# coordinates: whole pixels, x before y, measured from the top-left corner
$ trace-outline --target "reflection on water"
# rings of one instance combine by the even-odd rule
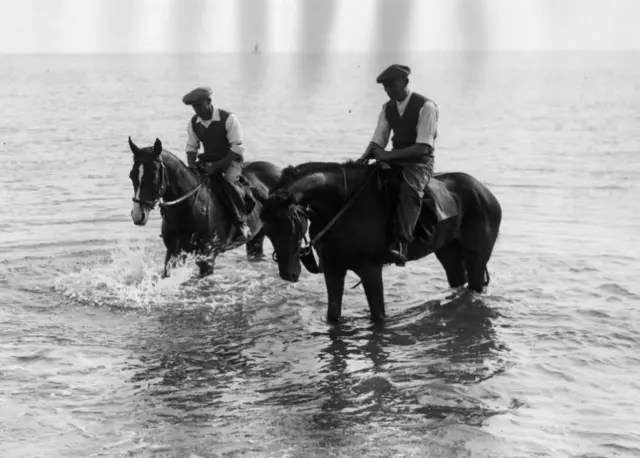
[[[211,421],[229,406],[224,407],[227,401],[224,396],[229,394],[241,382],[238,378],[250,372],[250,361],[245,352],[252,344],[251,336],[247,333],[251,324],[241,307],[230,309],[222,308],[199,307],[192,309],[167,310],[159,319],[157,333],[141,335],[139,341],[135,343],[135,372],[129,381],[137,386],[145,386],[148,399],[166,422],[188,424]]]
[[[324,450],[340,450],[354,446],[354,438],[344,432],[361,426],[376,424],[400,427],[418,423],[450,421],[477,427],[486,419],[509,408],[490,409],[466,387],[479,384],[504,370],[506,366],[502,357],[507,348],[500,343],[492,322],[497,313],[480,298],[468,296],[446,301],[433,301],[407,310],[384,325],[370,325],[367,320],[354,319],[308,334],[308,324],[295,313],[296,305],[285,301],[252,304],[231,309],[203,307],[167,309],[159,316],[157,330],[138,336],[128,369],[134,372],[129,380],[136,392],[147,420],[155,423],[160,417],[166,425],[215,425],[227,429],[230,422],[241,422],[233,428],[246,432],[243,426],[256,425],[256,437],[261,435],[257,430],[282,427],[280,417],[297,432],[296,441],[304,446]],[[289,442],[285,434],[279,441]]]

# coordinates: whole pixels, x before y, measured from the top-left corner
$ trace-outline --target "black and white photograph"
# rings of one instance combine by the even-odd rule
[[[330,457],[577,458],[640,457],[640,105],[640,0],[0,0],[0,458],[301,458]]]

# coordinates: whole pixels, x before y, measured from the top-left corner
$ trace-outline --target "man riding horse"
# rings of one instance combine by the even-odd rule
[[[389,248],[389,259],[402,267],[407,261],[407,247],[413,239],[413,232],[421,212],[423,196],[433,172],[434,162],[434,149],[437,132],[438,109],[435,103],[424,96],[410,90],[408,86],[410,71],[408,66],[394,64],[385,69],[375,80],[382,85],[390,100],[383,105],[373,137],[364,153],[358,161],[363,162],[373,159],[399,166],[402,172],[397,210],[397,227],[394,240]],[[393,149],[389,151],[385,151],[391,132]]]
[[[195,114],[190,120],[187,126],[186,156],[189,167],[203,173],[209,177],[212,190],[228,210],[238,234],[237,241],[249,239],[249,229],[246,222],[248,211],[245,191],[239,181],[242,172],[244,147],[239,121],[235,114],[213,106],[211,99],[212,90],[207,87],[199,87],[186,94],[182,100],[184,104],[192,106]],[[204,150],[204,154],[198,154],[201,143]],[[222,187],[222,192],[215,192],[217,187]]]

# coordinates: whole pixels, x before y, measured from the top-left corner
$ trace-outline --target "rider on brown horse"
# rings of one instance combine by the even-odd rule
[[[398,265],[404,265],[407,260],[407,246],[413,239],[413,232],[421,212],[423,196],[427,185],[433,173],[435,140],[437,135],[438,108],[434,102],[408,88],[410,67],[395,64],[385,69],[377,78],[377,83],[381,83],[390,100],[382,106],[375,132],[369,145],[359,161],[364,162],[370,159],[387,162],[401,167],[402,175],[397,213],[397,229],[396,238],[389,248],[389,258]],[[394,148],[390,151],[384,151],[392,131],[393,133],[392,144]]]
[[[239,121],[236,115],[212,105],[211,97],[212,91],[207,87],[199,87],[190,92],[183,97],[183,103],[192,106],[195,114],[188,123],[187,132],[186,154],[189,167],[203,172],[209,178],[212,189],[226,207],[236,226],[239,239],[247,239],[249,235],[249,229],[246,223],[248,212],[245,192],[239,181],[242,171],[244,149]],[[204,150],[204,154],[198,154],[201,143]],[[221,187],[223,192],[215,192],[216,187]]]

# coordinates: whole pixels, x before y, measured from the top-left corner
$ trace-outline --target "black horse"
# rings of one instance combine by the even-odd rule
[[[308,269],[316,273],[323,272],[328,295],[327,320],[336,322],[341,316],[346,270],[354,271],[361,279],[367,299],[372,320],[381,321],[385,316],[382,268],[388,261],[386,255],[391,235],[390,229],[394,211],[394,191],[389,191],[387,184],[398,184],[397,179],[387,178],[378,164],[367,165],[348,162],[344,164],[312,162],[293,167],[286,167],[262,211],[263,229],[272,242],[281,278],[295,283],[298,279],[301,271],[300,260],[309,265],[306,261],[314,255],[310,246],[302,247],[302,241],[306,239],[307,223],[311,222],[309,229],[313,245],[320,258],[320,269],[312,262]],[[431,205],[424,204],[420,221],[432,219],[436,230],[431,238],[421,236],[424,225],[418,223],[414,240],[408,247],[408,260],[417,260],[434,252],[445,270],[449,285],[455,288],[467,284],[470,289],[481,293],[489,280],[487,265],[497,238],[502,217],[501,207],[495,196],[475,178],[466,173],[437,173],[430,181],[428,195],[434,196]]]
[[[152,147],[138,148],[129,137],[129,145],[133,155],[133,167],[130,173],[134,191],[132,219],[136,225],[145,225],[152,209],[160,202],[162,217],[162,237],[167,250],[164,265],[164,276],[168,275],[170,267],[180,258],[189,253],[196,253],[200,276],[211,275],[217,254],[239,246],[234,240],[231,222],[219,200],[197,174],[192,172],[180,159],[170,152],[163,149],[161,141],[157,139]],[[260,216],[262,204],[280,177],[282,170],[267,161],[245,162],[242,173],[256,201],[256,205],[249,216],[248,223],[252,235],[246,243],[247,254],[251,260],[263,257],[264,233]]]

